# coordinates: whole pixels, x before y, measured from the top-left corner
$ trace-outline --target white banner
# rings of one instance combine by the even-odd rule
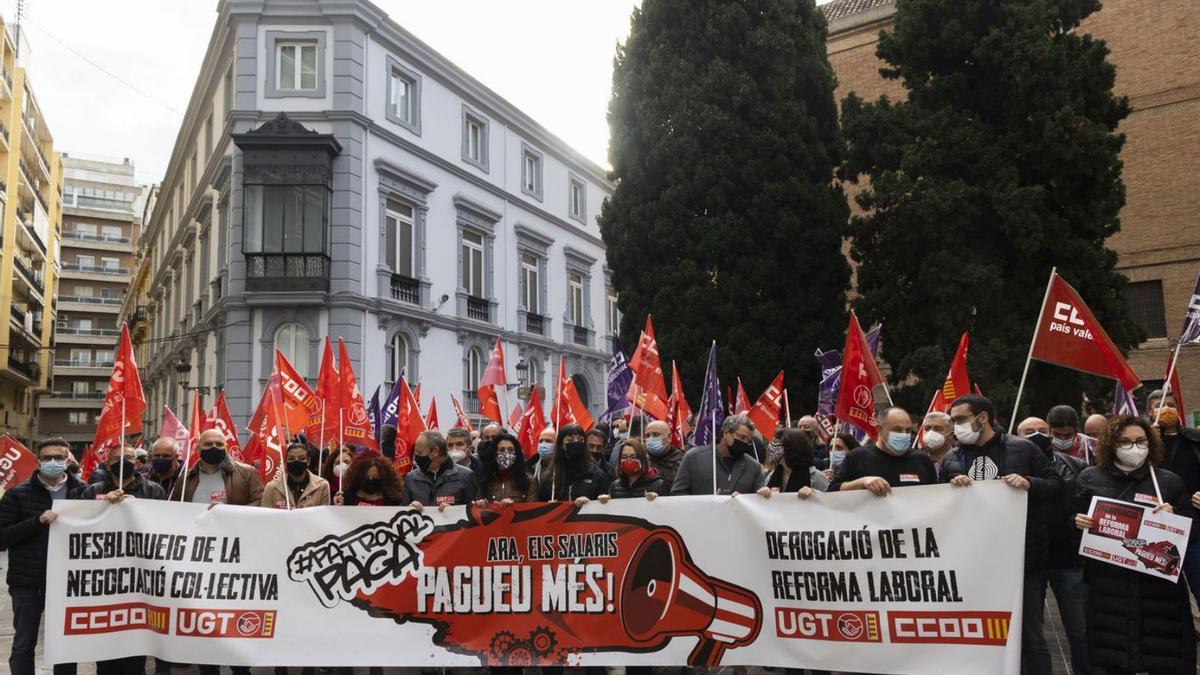
[[[793,495],[614,500],[606,505],[534,504],[466,510],[323,507],[292,511],[128,500],[118,505],[87,501],[56,501],[59,518],[51,528],[46,603],[46,657],[51,662],[92,661],[146,653],[180,663],[265,666],[684,665],[757,665],[880,673],[1018,673],[1026,494],[994,480],[963,488],[910,486],[881,499],[864,491],[818,495],[804,502]]]
[[[1192,519],[1164,511],[1154,513],[1151,506],[1098,497],[1093,497],[1089,512],[1095,523],[1081,536],[1080,555],[1178,583],[1188,543]],[[1152,504],[1157,504],[1157,497],[1140,493],[1134,496],[1136,500]]]

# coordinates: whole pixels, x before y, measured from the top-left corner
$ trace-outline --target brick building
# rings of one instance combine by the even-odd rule
[[[1166,0],[1150,3],[1133,0],[1106,0],[1102,10],[1088,18],[1080,28],[1106,41],[1117,69],[1116,94],[1128,96],[1132,111],[1119,128],[1127,137],[1121,156],[1127,197],[1121,216],[1122,230],[1107,243],[1118,255],[1117,269],[1130,280],[1126,296],[1135,318],[1150,337],[1129,356],[1147,391],[1161,384],[1168,356],[1175,344],[1200,265],[1200,151],[1200,19],[1200,4],[1192,0]],[[835,0],[820,7],[830,24],[826,50],[839,82],[835,96],[839,101],[852,90],[869,101],[884,93],[894,98],[905,95],[901,83],[882,79],[878,72],[882,63],[874,56],[880,30],[888,30],[895,7],[894,0]],[[1188,417],[1193,426],[1200,426],[1200,345],[1185,345],[1181,351],[1179,368]],[[851,197],[862,188],[847,185]]]

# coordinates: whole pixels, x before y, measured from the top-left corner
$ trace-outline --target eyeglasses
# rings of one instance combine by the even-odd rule
[[[976,414],[974,415],[961,416],[956,416],[951,418],[952,423],[958,425],[968,424],[974,421],[980,414]]]
[[[1115,447],[1121,450],[1131,450],[1135,448],[1142,449],[1149,448],[1146,439],[1142,439],[1137,441],[1122,441],[1117,443]]]

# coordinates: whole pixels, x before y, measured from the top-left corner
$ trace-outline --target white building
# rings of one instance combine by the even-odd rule
[[[403,368],[412,382],[421,381],[423,405],[436,395],[443,422],[453,421],[450,393],[475,410],[475,390],[497,334],[505,342],[509,379],[516,381],[518,361],[529,365],[529,380],[552,390],[560,353],[591,411],[603,411],[606,363],[616,314],[596,218],[612,187],[603,171],[365,1],[221,0],[211,41],[150,220],[141,239],[141,259],[124,313],[139,338],[149,429],[157,429],[163,403],[186,415],[189,395],[181,385],[206,388],[206,406],[223,387],[235,420],[246,421],[271,370],[273,348],[281,349],[303,375],[316,378],[323,336],[344,337],[365,397],[379,384],[386,390]]]

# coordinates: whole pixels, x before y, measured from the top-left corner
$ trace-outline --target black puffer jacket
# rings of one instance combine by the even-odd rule
[[[0,549],[8,550],[8,562],[7,583],[10,588],[44,589],[49,526],[40,523],[38,519],[43,512],[52,508],[53,499],[36,474],[30,479],[12,488],[0,500]],[[67,499],[78,499],[85,487],[84,483],[68,475],[67,480]]]
[[[1049,512],[1056,501],[1061,499],[1063,494],[1062,480],[1044,453],[1028,440],[1002,432],[997,432],[984,446],[961,445],[948,452],[943,459],[940,481],[948,484],[955,476],[966,475],[975,480],[996,479],[1004,475],[1017,474],[1027,479],[1030,483],[1028,500],[1025,553],[1025,570],[1044,569],[1049,562],[1049,520],[1054,514]]]
[[[1109,564],[1088,559],[1084,564],[1089,593],[1087,609],[1088,642],[1092,665],[1116,672],[1194,673],[1196,666],[1196,645],[1187,586],[1182,579],[1175,583]],[[1128,475],[1112,466],[1087,468],[1077,477],[1073,513],[1088,513],[1093,495],[1135,503],[1137,494],[1154,495],[1154,488],[1147,466],[1143,466]],[[1164,501],[1171,504],[1176,514],[1188,517],[1194,516],[1189,494],[1179,476],[1162,469],[1154,469]],[[1198,530],[1193,527],[1192,536],[1194,542]]]
[[[134,498],[160,500],[166,499],[164,489],[158,484],[138,475],[124,490],[125,494]],[[116,490],[115,481],[106,480],[102,483],[87,485],[82,491],[80,498],[85,500],[100,499],[109,492]]]
[[[1078,568],[1082,563],[1082,558],[1078,555],[1081,533],[1073,524],[1074,510],[1073,506],[1077,476],[1088,467],[1083,460],[1054,450],[1049,456],[1052,467],[1062,480],[1064,486],[1062,498],[1047,505],[1049,546],[1050,555],[1049,568]]]
[[[564,489],[558,490],[552,468],[552,463],[548,462],[541,473],[539,480],[538,500],[543,501],[572,501],[582,496],[594,500],[608,489],[613,479],[604,469],[594,462],[581,469],[571,471],[565,476]]]
[[[631,486],[622,477],[613,481],[608,489],[608,493],[613,499],[634,498],[643,498],[648,491],[660,495],[664,494],[669,489],[662,478],[658,475],[655,469],[651,468],[648,472],[639,477]]]

